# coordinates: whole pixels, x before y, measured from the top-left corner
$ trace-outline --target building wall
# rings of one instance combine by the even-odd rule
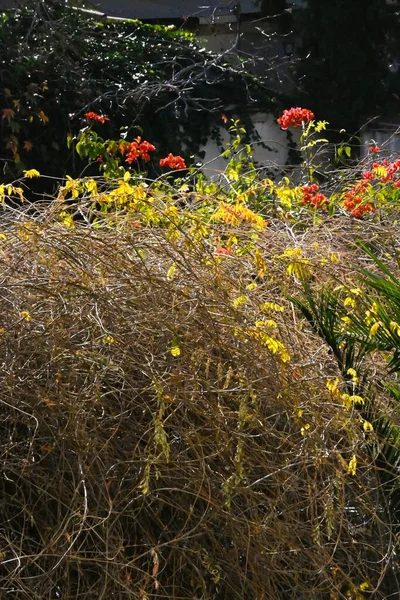
[[[91,4],[99,10],[110,15],[147,20],[154,19],[183,19],[187,17],[194,17],[199,18],[204,16],[217,15],[228,11],[235,4],[230,0],[119,0],[90,0],[86,0],[88,5]],[[240,0],[240,5],[242,13],[256,13],[259,9],[259,5],[256,0]]]
[[[400,122],[394,122],[394,121],[390,123],[372,123],[368,128],[364,128],[361,133],[361,156],[365,158],[368,154],[368,147],[371,145],[378,145],[383,151],[382,156],[387,157],[393,154],[399,155],[400,151]]]
[[[253,157],[256,164],[259,168],[274,169],[277,167],[284,167],[288,157],[288,148],[286,132],[281,130],[277,123],[274,116],[261,113],[253,115],[252,121],[260,140],[252,143]],[[229,161],[221,156],[221,150],[214,140],[209,140],[202,149],[205,153],[205,157],[202,160],[204,167],[202,170],[211,178],[218,178],[225,169]],[[221,128],[220,133],[223,147],[230,140],[229,133],[226,128]],[[296,135],[295,140],[300,136]]]

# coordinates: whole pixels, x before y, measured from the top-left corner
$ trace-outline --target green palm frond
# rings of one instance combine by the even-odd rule
[[[359,245],[374,262],[380,272],[376,273],[368,269],[361,269],[361,278],[364,286],[369,292],[359,303],[356,310],[349,313],[344,305],[341,291],[313,291],[307,281],[304,285],[302,298],[288,298],[298,308],[316,333],[326,342],[335,358],[343,377],[349,387],[353,385],[348,376],[348,369],[354,369],[359,376],[358,393],[367,399],[360,415],[373,424],[377,442],[371,445],[371,453],[379,471],[382,484],[382,504],[386,506],[391,521],[396,532],[400,531],[400,390],[396,380],[400,372],[400,281],[396,274],[365,245]],[[363,361],[365,357],[376,351],[386,353],[387,374],[396,378],[389,383],[385,382],[385,372],[380,381],[370,381],[370,375]],[[385,392],[391,401],[391,411],[394,416],[386,416],[376,401],[374,388]],[[350,317],[350,324],[348,328],[343,328],[343,317]],[[400,257],[395,255],[397,265],[400,269]],[[371,319],[375,326],[371,328]],[[395,415],[399,415],[398,423]]]
[[[336,360],[345,380],[348,379],[347,373],[349,369],[355,369],[357,373],[361,371],[361,367],[364,357],[370,350],[368,345],[359,343],[360,341],[357,336],[350,336],[343,331],[343,323],[342,318],[348,314],[338,293],[331,291],[321,291],[314,293],[311,289],[307,281],[304,285],[304,298],[290,297],[289,300],[298,308],[314,330],[328,345]]]

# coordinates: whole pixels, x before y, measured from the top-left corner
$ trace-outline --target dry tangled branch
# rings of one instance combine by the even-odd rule
[[[251,285],[256,275],[251,258],[218,257],[186,236],[175,242],[167,239],[161,228],[133,229],[122,221],[119,230],[81,225],[66,229],[45,211],[37,221],[27,216],[2,225],[0,256],[1,371],[0,421],[2,457],[0,532],[1,548],[1,597],[17,599],[105,599],[142,598],[254,600],[361,598],[364,593],[383,599],[393,542],[368,445],[356,415],[347,411],[326,389],[326,379],[335,369],[329,356],[318,354],[319,342],[299,327],[289,307],[274,312],[270,326],[291,357],[290,362],[259,340],[253,325],[262,303],[279,302],[277,277],[269,277],[255,289]],[[267,234],[260,251],[272,255],[281,251],[282,238]]]

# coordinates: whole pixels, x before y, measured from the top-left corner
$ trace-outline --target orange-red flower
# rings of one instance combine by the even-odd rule
[[[84,115],[86,119],[98,122],[102,124],[104,124],[108,119],[109,121],[109,117],[105,115],[100,115],[92,111],[85,113],[85,115]]]
[[[226,248],[222,247],[217,247],[216,250],[216,254],[219,255],[226,255],[230,256],[233,254],[232,251]]]
[[[139,144],[139,148],[140,154],[142,159],[146,162],[150,161],[150,157],[149,152],[153,152],[156,149],[154,145],[145,140]]]
[[[374,153],[376,153],[380,152],[380,148],[377,146],[370,146],[369,148],[369,152]]]
[[[145,140],[142,141],[140,135],[132,142],[126,146],[126,162],[130,164],[139,158],[141,158],[146,162],[150,161],[150,154],[148,153],[155,151],[155,146],[149,142]],[[124,154],[124,153],[121,149],[121,153]]]
[[[160,160],[160,166],[164,167],[168,167],[171,169],[185,169],[186,167],[185,160],[180,156],[175,156],[171,153],[169,153],[168,156]]]
[[[311,110],[303,108],[297,107],[292,107],[292,108],[284,110],[282,116],[277,119],[277,123],[282,126],[280,127],[284,130],[288,129],[290,126],[294,128],[299,128],[313,119],[314,119],[314,114]]]
[[[318,184],[310,184],[301,188],[303,193],[303,198],[301,202],[305,205],[307,204],[317,209],[321,209],[325,208],[329,201],[327,197],[323,194],[319,192],[319,188]]]
[[[140,154],[139,148],[137,142],[133,142],[127,147],[126,156],[126,162],[130,164],[135,161],[139,158]]]
[[[370,186],[368,179],[364,179],[359,181],[351,188],[346,192],[344,197],[343,206],[350,212],[351,216],[358,218],[362,217],[366,213],[372,213],[376,211],[375,207],[369,202],[365,202],[365,196]]]
[[[374,175],[373,171],[369,170],[367,170],[362,173],[362,178],[368,180],[372,180],[374,179]]]

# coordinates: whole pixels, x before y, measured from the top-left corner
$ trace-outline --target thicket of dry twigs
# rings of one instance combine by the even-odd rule
[[[121,219],[120,228],[94,227],[77,223],[74,228],[64,227],[45,209],[38,219],[25,215],[1,223],[0,253],[1,370],[0,375],[1,478],[0,547],[1,597],[13,599],[119,599],[330,600],[336,598],[385,597],[385,582],[391,574],[392,536],[370,451],[372,435],[363,432],[356,411],[350,412],[326,389],[326,378],[338,375],[334,361],[282,296],[282,283],[287,276],[285,261],[272,260],[293,243],[289,229],[281,233],[265,230],[257,246],[272,269],[260,282],[252,257],[217,256],[210,247],[183,236],[177,241],[168,240],[161,228],[134,229]],[[273,310],[271,335],[285,345],[291,361],[262,343],[255,333],[260,303],[280,303],[285,310]],[[320,248],[335,242],[319,233]],[[244,303],[234,301],[246,294]]]

